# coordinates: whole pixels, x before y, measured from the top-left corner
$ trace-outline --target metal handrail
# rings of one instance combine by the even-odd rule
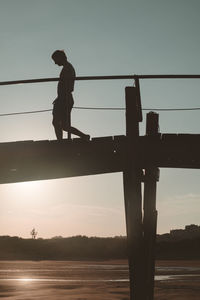
[[[180,75],[176,74],[178,75],[121,75],[101,76],[81,76],[75,77],[75,80],[111,80],[130,79],[178,79],[200,79],[200,75],[199,74],[191,75],[193,74],[184,75]],[[32,79],[24,80],[6,81],[0,82],[0,85],[11,85],[18,84],[33,83],[50,82],[57,81],[60,79],[57,77],[55,78],[48,78]]]

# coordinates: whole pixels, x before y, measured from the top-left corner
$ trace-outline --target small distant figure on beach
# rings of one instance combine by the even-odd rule
[[[63,66],[61,71],[57,88],[57,98],[53,102],[53,121],[52,123],[54,127],[57,140],[61,141],[63,138],[63,131],[68,132],[68,138],[72,134],[76,135],[83,139],[87,141],[90,139],[90,135],[85,134],[76,128],[71,126],[71,111],[74,105],[74,101],[72,93],[74,89],[75,77],[76,76],[74,68],[71,63],[68,62],[66,54],[63,50],[56,50],[52,55],[53,62],[59,66]]]

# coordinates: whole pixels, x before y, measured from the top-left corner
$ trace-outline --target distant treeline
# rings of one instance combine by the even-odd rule
[[[85,260],[108,259],[127,259],[127,242],[125,237],[119,237],[105,238],[93,237],[79,236],[64,238],[60,237],[49,239],[25,239],[17,237],[1,236],[0,239],[0,260],[72,260]],[[200,259],[200,238],[190,240],[172,241],[158,241],[156,247],[156,259]]]
[[[65,238],[39,239],[24,239],[17,237],[12,237],[2,236],[0,239],[0,259],[17,260],[57,260],[80,259],[108,259],[112,258],[115,259],[126,258],[126,239],[122,237],[112,238],[101,238],[95,237],[77,236]]]

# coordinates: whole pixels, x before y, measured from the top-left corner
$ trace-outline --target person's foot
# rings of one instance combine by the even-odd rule
[[[84,141],[89,141],[90,139],[90,135],[85,134],[82,138]]]

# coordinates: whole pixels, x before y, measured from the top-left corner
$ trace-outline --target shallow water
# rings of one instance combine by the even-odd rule
[[[95,299],[119,299],[124,300],[129,299],[129,290],[128,267],[127,263],[118,263],[100,262],[94,263],[90,262],[64,261],[0,261],[0,298],[12,300],[29,300],[40,299],[57,300],[70,299],[74,300]],[[200,280],[197,274],[200,274],[200,267],[167,267],[158,267],[156,268],[159,275],[154,276],[156,281],[168,281],[176,279],[187,280],[192,276],[196,279]]]

